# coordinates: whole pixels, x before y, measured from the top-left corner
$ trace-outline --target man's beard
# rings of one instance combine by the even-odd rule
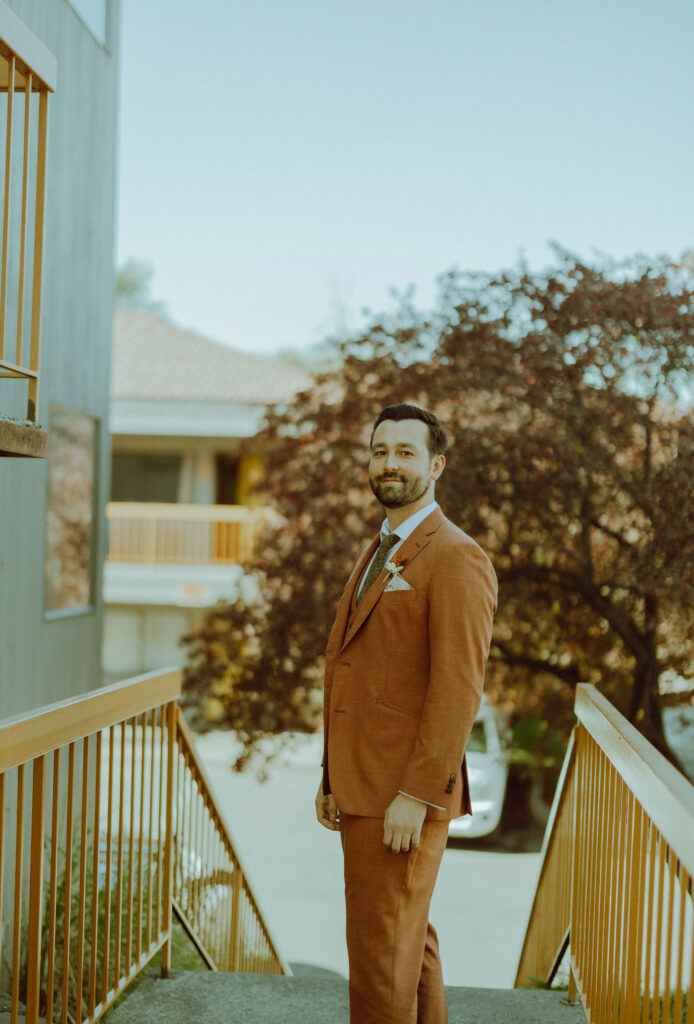
[[[424,481],[423,477],[416,476],[408,480],[398,476],[395,483],[392,479],[381,483],[381,479],[369,478],[369,484],[373,493],[384,507],[392,509],[402,507],[414,503],[426,493],[428,486],[428,481]]]

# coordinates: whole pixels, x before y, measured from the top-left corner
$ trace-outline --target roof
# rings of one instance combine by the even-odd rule
[[[115,399],[205,402],[239,402],[252,405],[263,405],[290,400],[297,392],[309,386],[311,379],[305,371],[272,358],[245,353],[173,324],[149,312],[133,310],[118,310],[115,315],[112,360],[111,397]]]

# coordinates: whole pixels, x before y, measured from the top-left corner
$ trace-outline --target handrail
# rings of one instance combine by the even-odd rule
[[[204,522],[217,521],[254,523],[258,518],[262,518],[269,510],[263,507],[235,505],[196,504],[172,502],[122,502],[112,501],[107,504],[108,519],[155,519],[179,521],[187,519]]]
[[[551,984],[565,952],[569,940],[571,907],[571,864],[565,853],[570,843],[573,824],[574,774],[576,749],[574,728],[571,734],[546,827],[541,856],[541,866],[533,904],[516,974],[515,987],[522,987],[540,979],[546,984]]]
[[[177,706],[181,671],[171,670],[134,679],[0,722],[0,989],[11,993],[12,1020],[16,1020],[24,1000],[26,1023],[94,1024],[160,950],[164,974],[171,965],[172,913],[178,914],[210,968],[290,974],[271,939],[206,776],[194,752],[192,737]],[[13,884],[13,899],[3,906],[2,896]]]
[[[2,199],[3,225],[0,235],[0,377],[26,380],[28,385],[27,418],[32,421],[37,419],[40,357],[43,256],[45,223],[48,108],[49,95],[56,87],[56,59],[6,4],[0,1],[0,77],[7,102],[4,124],[5,167]],[[17,131],[22,131],[23,146],[16,146]]]
[[[77,741],[88,735],[144,713],[178,698],[181,686],[181,673],[177,668],[165,671],[152,672],[104,687],[95,691],[41,707],[37,710],[0,721],[0,773],[32,760],[57,748]]]
[[[570,891],[569,951],[571,974],[570,995],[578,996],[588,1019],[595,1024],[694,1024],[694,788],[593,687],[583,683],[577,687],[575,742],[570,829],[556,815],[550,825],[544,847],[568,866],[570,883],[552,889],[550,876],[543,870],[531,913],[516,984],[530,977],[547,978],[548,952],[532,940],[545,922],[555,937],[554,957],[559,954],[557,919],[565,923],[567,887]],[[565,785],[555,801],[569,798]],[[565,762],[567,781],[570,753]]]
[[[238,897],[244,900],[256,925],[253,936],[247,935],[242,950],[237,940],[226,953],[231,957],[225,963],[225,952],[216,941],[204,940],[206,919],[209,915],[200,887],[184,886],[183,872],[174,870],[174,876],[180,884],[174,889],[173,898],[177,915],[208,965],[215,970],[239,970],[257,972],[265,965],[264,973],[292,975],[291,969],[279,953],[248,882],[242,862],[213,794],[213,789],[202,765],[195,752],[193,735],[179,706],[177,709],[177,742],[180,766],[190,775],[188,791],[193,794],[193,802],[178,800],[176,832],[178,836],[191,835],[195,850],[201,848],[205,843],[204,830],[195,827],[195,802],[205,804],[208,818],[214,825],[212,840],[216,845],[216,866],[211,886],[217,889],[225,873]],[[236,913],[233,923],[238,931],[241,923],[241,916]],[[180,845],[176,850],[180,857]]]
[[[576,716],[609,759],[655,826],[663,833],[690,875],[694,876],[694,786],[614,708],[606,698],[593,687],[583,685],[577,688],[575,707]]]

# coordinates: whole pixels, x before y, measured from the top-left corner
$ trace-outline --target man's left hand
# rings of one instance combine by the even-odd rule
[[[419,845],[422,825],[426,814],[427,804],[399,793],[386,810],[384,822],[384,832],[383,843],[395,853],[406,852]]]

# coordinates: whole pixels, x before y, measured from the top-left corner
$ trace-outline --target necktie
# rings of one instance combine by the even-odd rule
[[[357,605],[361,601],[370,587],[379,576],[388,558],[388,556],[393,547],[401,541],[397,534],[391,533],[382,538],[381,542],[362,585],[357,597]]]

